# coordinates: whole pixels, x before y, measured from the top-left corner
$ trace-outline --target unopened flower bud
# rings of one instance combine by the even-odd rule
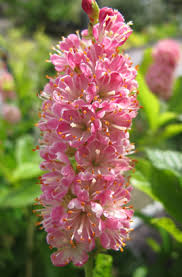
[[[94,0],[82,0],[82,7],[83,9],[87,14],[92,24],[96,24],[98,20],[99,14],[99,7],[96,1]]]

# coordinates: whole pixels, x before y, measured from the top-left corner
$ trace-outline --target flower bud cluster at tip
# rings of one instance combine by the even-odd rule
[[[82,9],[85,11],[89,18],[90,19],[90,23],[93,25],[97,23],[98,22],[99,12],[99,7],[96,1],[94,0],[82,0]]]
[[[165,100],[167,100],[172,96],[172,92],[175,75],[175,70],[179,62],[180,58],[180,46],[176,41],[168,39],[163,39],[165,40],[160,40],[155,46],[153,49],[152,54],[153,58],[153,62],[149,68],[146,75],[146,81],[151,91],[160,97]]]
[[[138,86],[136,80],[137,68],[133,67],[130,57],[122,52],[119,47],[123,45],[132,31],[129,25],[125,23],[123,16],[117,11],[109,8],[102,8],[99,13],[99,22],[93,26],[93,39],[88,39],[88,30],[84,30],[81,34],[71,34],[65,38],[53,49],[55,53],[50,55],[50,59],[56,70],[56,77],[47,76],[49,81],[39,95],[43,100],[38,126],[41,132],[40,147],[40,154],[42,158],[41,169],[47,172],[40,179],[42,193],[36,204],[43,207],[36,210],[43,219],[38,223],[47,233],[47,241],[51,248],[58,249],[51,256],[53,264],[57,266],[63,266],[72,261],[77,266],[81,266],[87,262],[90,252],[94,249],[96,242],[106,249],[123,250],[129,237],[131,219],[133,212],[132,207],[127,205],[130,199],[131,187],[129,183],[129,175],[134,166],[134,161],[128,155],[134,153],[134,146],[129,139],[129,131],[139,108],[137,98]]]

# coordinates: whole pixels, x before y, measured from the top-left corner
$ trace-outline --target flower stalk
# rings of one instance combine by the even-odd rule
[[[93,254],[91,255],[90,256],[86,264],[84,265],[85,277],[93,277],[94,262],[94,258]]]

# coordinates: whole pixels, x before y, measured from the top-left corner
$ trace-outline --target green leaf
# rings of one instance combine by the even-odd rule
[[[137,171],[136,171],[134,175],[133,174],[130,180],[131,184],[136,188],[142,191],[151,197],[152,199],[157,200],[158,200],[156,196],[153,194],[150,182],[148,182],[147,178],[141,173],[143,172]]]
[[[7,191],[5,196],[3,196],[3,200],[0,196],[0,206],[5,207],[18,207],[25,206],[29,205],[33,203],[35,198],[39,196],[41,192],[40,190],[40,186],[38,185],[27,184],[18,188],[12,188],[8,190]]]
[[[140,73],[138,73],[137,79],[139,86],[139,100],[142,105],[148,121],[150,127],[153,131],[156,130],[156,129],[158,125],[159,112],[160,106],[159,101],[155,95],[149,90],[145,82],[145,81]]]
[[[148,245],[151,247],[154,252],[159,253],[160,251],[160,246],[154,239],[150,238],[148,238],[147,241]]]
[[[175,238],[178,242],[182,243],[182,231],[177,228],[172,219],[165,217],[161,218],[159,218],[151,219],[151,223],[159,227],[162,227],[164,229]]]
[[[160,170],[152,166],[151,162],[144,160],[140,160],[136,166],[136,172],[132,174],[131,180],[131,184],[135,186],[139,189],[146,193],[155,200],[157,200],[161,202],[169,213],[182,223],[182,212],[181,214],[182,206],[182,187],[179,180],[173,172],[168,170]]]
[[[4,198],[5,200],[9,192],[9,189],[6,187],[1,187],[0,190],[0,206],[3,206],[5,202],[4,203]]]
[[[22,164],[13,171],[12,177],[12,181],[15,182],[20,181],[18,180],[30,179],[38,176],[42,174],[42,172],[39,167],[39,164],[31,163],[25,163],[23,164]]]
[[[36,151],[32,151],[33,148],[35,148],[35,143],[34,145],[33,139],[30,135],[26,135],[22,137],[21,137],[17,140],[16,147],[16,151],[15,153],[17,162],[19,165],[23,163],[28,163],[26,162],[34,163],[32,162],[40,163],[40,159],[41,160],[39,155]]]
[[[142,62],[140,66],[140,71],[143,75],[144,77],[145,75],[146,74],[149,67],[152,63],[153,62],[152,53],[152,48],[147,48],[144,52],[143,58]]]
[[[175,111],[177,113],[182,113],[182,99],[181,95],[182,91],[182,76],[180,76],[176,81],[174,88],[174,91],[172,96],[168,104],[169,104],[168,109],[172,111]]]
[[[141,266],[137,268],[133,274],[132,277],[146,277],[148,272],[148,270],[146,266]]]
[[[170,124],[172,125],[168,125],[167,128],[166,126],[160,135],[159,139],[163,140],[177,135],[181,133],[182,133],[182,124]]]
[[[131,177],[130,181],[133,186],[142,191],[151,197],[152,199],[157,200],[158,200],[156,196],[153,194],[151,185],[150,181],[151,169],[151,164],[146,160],[141,158],[136,160],[138,160],[138,162],[136,165],[136,169],[135,173],[132,174]]]
[[[182,188],[178,179],[171,171],[157,170],[153,167],[151,174],[150,183],[151,181],[152,190],[153,194],[157,197],[164,206],[169,213],[173,216],[179,221],[182,222],[182,215],[181,211],[182,207]]]
[[[111,270],[112,272],[112,264],[113,260],[111,255],[105,254],[98,254],[96,258],[96,263],[93,274],[93,277],[111,277],[112,275]]]
[[[157,149],[146,149],[146,152],[149,159],[152,162],[153,166],[159,169],[165,169],[170,170],[177,176],[182,177],[182,153],[175,151],[166,150],[166,151],[161,150]]]
[[[161,114],[160,114],[158,122],[158,126],[161,126],[169,122],[170,121],[178,118],[178,115],[176,113],[172,112],[165,112]]]

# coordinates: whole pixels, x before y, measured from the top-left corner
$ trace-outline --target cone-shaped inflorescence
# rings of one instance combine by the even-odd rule
[[[136,117],[139,106],[136,98],[137,92],[136,71],[129,56],[121,52],[120,48],[132,32],[130,24],[126,24],[122,15],[117,11],[110,8],[102,8],[95,16],[94,21],[99,23],[89,25],[91,30],[85,30],[80,34],[72,34],[62,40],[55,48],[55,53],[50,55],[50,59],[56,70],[56,77],[49,77],[49,81],[42,92],[43,103],[41,113],[41,118],[38,124],[42,137],[40,144],[40,154],[44,161],[41,164],[41,169],[47,172],[40,178],[42,186],[42,194],[37,202],[43,206],[39,211],[43,219],[40,223],[48,234],[47,241],[51,248],[57,249],[51,256],[53,264],[57,266],[63,266],[72,261],[76,266],[82,266],[88,260],[88,253],[92,251],[96,245],[106,249],[123,250],[125,243],[129,237],[130,223],[133,212],[131,207],[126,206],[130,198],[129,172],[133,169],[134,162],[127,156],[134,152],[134,146],[129,139],[129,132],[132,123],[132,119]],[[94,5],[93,1],[86,1]]]
[[[165,40],[160,40],[154,47],[152,53],[153,59],[154,61],[149,68],[146,75],[146,81],[151,91],[157,95],[161,98],[165,100],[168,100],[172,95],[173,86],[175,78],[175,71],[180,59],[180,46],[176,41],[167,39],[163,39]]]

